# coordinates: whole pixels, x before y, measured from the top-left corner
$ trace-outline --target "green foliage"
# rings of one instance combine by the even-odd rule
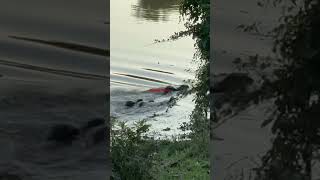
[[[156,140],[147,135],[149,127],[145,121],[140,121],[133,127],[129,127],[122,123],[113,120],[113,124],[114,126],[112,130],[111,153],[113,169],[113,175],[112,179],[121,180],[150,180],[155,179],[159,180],[176,179],[178,180],[183,179],[209,179],[209,163],[206,154],[202,153],[204,151],[202,146],[197,142],[190,140],[179,141],[173,140]]]
[[[181,128],[184,130],[190,130],[190,134],[188,136],[191,140],[189,142],[190,147],[186,149],[192,153],[196,153],[198,158],[202,162],[207,163],[207,168],[204,168],[206,172],[200,171],[202,173],[193,173],[205,175],[209,178],[208,171],[209,173],[209,163],[208,161],[209,155],[210,125],[208,113],[210,110],[209,103],[210,105],[209,91],[210,81],[210,0],[182,0],[180,8],[180,13],[186,21],[185,26],[187,30],[174,35],[173,39],[187,35],[191,35],[195,42],[196,51],[194,55],[194,62],[197,63],[198,67],[196,71],[194,80],[188,80],[192,85],[191,93],[195,95],[194,101],[195,103],[195,107],[190,116],[190,122],[183,124]],[[207,178],[201,177],[205,180]]]
[[[317,152],[320,144],[319,137],[320,124],[318,120],[320,107],[319,101],[315,98],[317,100],[310,101],[315,97],[319,97],[320,93],[319,69],[320,65],[319,61],[320,55],[320,5],[318,1],[308,0],[266,0],[258,4],[264,6],[270,3],[274,6],[282,5],[284,10],[282,15],[279,19],[280,24],[267,34],[274,39],[274,44],[273,51],[281,56],[265,66],[272,66],[272,63],[277,64],[277,68],[273,67],[274,82],[264,78],[265,84],[260,88],[265,90],[259,90],[258,96],[262,99],[268,98],[273,98],[276,109],[272,117],[263,122],[263,127],[272,123],[272,131],[275,136],[272,148],[263,156],[261,167],[257,168],[258,175],[257,179],[267,180],[286,179],[311,179],[311,169],[313,158],[313,154]],[[256,63],[251,65],[259,70],[259,67]],[[250,30],[249,27],[243,30]]]
[[[210,1],[208,0],[183,0],[181,5],[180,8],[180,12],[183,17],[187,19],[185,26],[187,29],[187,33],[188,31],[196,41],[196,48],[200,52],[196,53],[199,59],[204,61],[207,62],[209,61],[210,39]]]
[[[170,179],[175,180],[185,179],[186,180],[199,179],[204,180],[209,179],[209,161],[201,155],[203,154],[198,152],[200,151],[195,151],[199,146],[191,141],[164,141],[159,142],[158,160],[158,164],[154,167],[154,171],[158,174],[156,176],[158,180],[166,180]]]
[[[154,140],[146,135],[149,130],[149,125],[145,124],[145,121],[139,121],[133,128],[126,126],[123,122],[114,123],[111,134],[111,152],[113,172],[113,179],[128,180],[150,180],[154,179],[152,175],[151,169],[154,163],[155,154],[156,150],[156,144]]]
[[[196,51],[194,55],[194,62],[198,64],[198,68],[196,71],[194,80],[185,80],[192,84],[192,91],[189,92],[195,94],[195,99],[194,99],[196,106],[191,116],[192,121],[190,125],[197,122],[194,121],[201,121],[203,120],[207,122],[201,122],[201,124],[207,124],[201,128],[203,128],[208,132],[209,125],[208,116],[209,109],[209,105],[210,67],[210,4],[210,0],[181,0],[180,9],[180,13],[182,18],[186,20],[185,24],[186,30],[175,33],[167,39],[160,40],[156,40],[156,42],[162,42],[176,40],[183,37],[187,36],[191,36],[195,41],[195,45]],[[197,120],[198,117],[202,117],[201,118]]]
[[[208,112],[210,111],[209,106],[209,97],[210,55],[210,0],[183,0],[180,8],[180,12],[183,18],[187,20],[185,24],[188,34],[192,36],[195,41],[195,45],[196,51],[194,57],[194,61],[198,63],[198,68],[196,71],[195,80],[188,80],[192,85],[192,89],[191,93],[195,93],[195,107],[191,115],[191,120],[189,124],[185,124],[184,129],[191,130],[190,138],[193,139],[208,148],[209,138],[209,125]],[[209,149],[203,148],[207,151]]]
[[[184,31],[177,32],[173,35],[167,39],[160,40],[156,40],[156,42],[162,42],[176,40],[183,37],[187,36],[191,36],[196,41],[194,46],[196,49],[193,60],[198,66],[198,67],[195,73],[195,78],[192,80],[186,80],[186,82],[192,85],[189,93],[193,93],[195,96],[194,100],[195,104],[195,107],[190,117],[190,122],[183,125],[182,128],[184,130],[190,130],[189,138],[193,139],[195,143],[196,142],[203,145],[203,150],[208,151],[208,147],[210,135],[210,125],[208,113],[210,110],[209,104],[210,104],[209,88],[210,84],[210,0],[181,0],[180,9],[180,13],[183,19],[186,20],[185,24],[186,30]]]

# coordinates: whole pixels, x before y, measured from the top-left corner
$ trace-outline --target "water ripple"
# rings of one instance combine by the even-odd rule
[[[100,48],[83,45],[72,43],[63,42],[59,41],[51,41],[33,38],[24,37],[18,36],[9,36],[10,38],[20,40],[26,41],[43,44],[49,45],[57,47],[71,50],[76,51],[78,51],[91,54],[108,57],[109,55],[110,57],[110,51],[108,50],[102,49]]]

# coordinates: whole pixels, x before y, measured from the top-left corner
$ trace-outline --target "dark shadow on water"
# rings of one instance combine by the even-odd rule
[[[7,36],[13,39],[21,40],[26,41],[32,42],[36,43],[49,45],[57,47],[71,50],[75,51],[79,51],[85,53],[87,53],[100,56],[109,57],[110,55],[110,54],[109,50],[99,48],[95,47],[88,46],[77,44],[64,42],[56,41],[51,41],[39,39],[25,37],[17,36]]]
[[[69,71],[57,69],[48,68],[44,67],[37,66],[26,64],[20,63],[4,60],[0,60],[0,65],[3,65],[17,68],[21,68],[29,70],[37,71],[42,72],[49,73],[53,74],[66,76],[79,78],[97,80],[105,80],[109,79],[105,76],[84,73]]]
[[[156,72],[161,73],[174,75],[174,73],[165,71],[152,69],[148,68],[143,68],[144,70]]]
[[[121,85],[127,86],[138,87],[146,87],[150,88],[150,86],[142,85],[141,85],[130,83],[118,81],[110,80],[110,83]]]
[[[165,84],[171,84],[171,83],[155,79],[144,77],[133,75],[129,74],[117,73],[112,73],[116,75],[124,76],[137,79],[149,81],[160,83]]]
[[[177,11],[178,11],[178,7],[180,0],[139,0],[137,4],[138,5],[132,5],[132,15],[138,18],[138,19],[142,19],[146,20],[159,22],[160,21],[169,21],[168,17],[172,12]]]

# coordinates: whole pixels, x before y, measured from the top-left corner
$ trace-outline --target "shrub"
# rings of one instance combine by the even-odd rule
[[[151,170],[154,163],[156,148],[156,144],[153,139],[147,136],[146,134],[149,130],[150,125],[147,125],[145,121],[139,121],[132,127],[128,127],[125,123],[121,122],[117,122],[113,123],[113,127],[111,131],[111,147],[112,167],[113,175],[112,179],[131,180],[151,180],[153,179]]]

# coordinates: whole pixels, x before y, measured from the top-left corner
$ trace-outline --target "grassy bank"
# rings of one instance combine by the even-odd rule
[[[114,175],[113,179],[130,180],[150,180],[154,179],[159,180],[173,180],[177,179],[190,180],[194,179],[201,180],[205,180],[209,179],[209,164],[208,157],[203,148],[197,141],[191,140],[162,140],[156,139],[147,135],[150,126],[144,121],[140,121],[133,127],[127,127],[124,123],[114,122],[113,124],[118,125],[112,129],[112,143],[111,141],[112,151],[113,175]]]
[[[209,162],[207,157],[203,156],[203,154],[199,152],[195,146],[198,145],[190,140],[180,141],[167,141],[163,140],[158,142],[159,146],[158,153],[158,157],[155,167],[154,165],[155,173],[155,177],[160,180],[177,179],[190,180],[194,179],[199,180],[209,180]]]

